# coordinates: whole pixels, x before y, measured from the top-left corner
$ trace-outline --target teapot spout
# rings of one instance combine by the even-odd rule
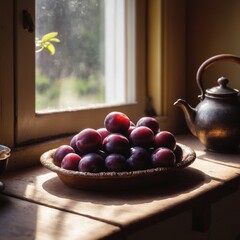
[[[195,136],[198,134],[196,134],[195,121],[196,113],[196,109],[192,108],[185,100],[179,99],[174,103],[174,106],[178,106],[179,107],[183,110],[188,127],[192,134]]]

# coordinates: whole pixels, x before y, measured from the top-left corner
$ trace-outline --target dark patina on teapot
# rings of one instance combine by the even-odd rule
[[[187,124],[192,134],[198,137],[201,143],[205,146],[207,150],[218,152],[232,152],[239,149],[240,141],[240,99],[238,95],[238,90],[227,87],[228,81],[225,77],[218,78],[218,82],[219,86],[204,90],[202,80],[202,75],[205,69],[206,69],[213,64],[220,61],[230,61],[240,64],[240,57],[229,54],[220,54],[222,55],[217,55],[206,60],[199,68],[197,72],[196,79],[199,88],[202,94],[199,96],[200,102],[194,109],[184,100],[180,99],[175,102],[174,105],[178,106],[183,110]]]

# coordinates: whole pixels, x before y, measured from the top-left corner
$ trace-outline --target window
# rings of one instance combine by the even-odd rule
[[[36,64],[34,60],[35,56],[34,33],[30,33],[18,23],[16,31],[17,36],[16,49],[16,89],[17,93],[16,108],[18,119],[16,127],[16,142],[20,144],[26,142],[59,135],[75,133],[81,129],[89,126],[97,128],[102,126],[104,117],[111,109],[123,111],[131,115],[132,109],[138,109],[136,116],[144,113],[144,106],[138,98],[146,95],[140,90],[144,88],[144,76],[135,78],[135,50],[139,47],[135,41],[135,1],[120,0],[114,1],[108,0],[56,1],[36,0],[36,5],[31,2],[17,2],[17,12],[19,16],[25,8],[34,18],[35,7],[37,8],[36,15],[36,34],[42,35],[45,33],[55,31],[59,32],[60,43],[56,45],[57,51],[53,58],[45,53],[37,53]],[[93,80],[91,91],[96,91],[97,100],[93,100],[92,105],[89,95],[82,103],[74,99],[68,106],[60,105],[60,112],[56,107],[48,106],[50,110],[36,108],[40,98],[35,99],[35,66],[38,80],[43,79],[47,74],[58,83],[64,78],[68,78],[68,82],[72,81],[76,89],[76,82],[80,85],[82,81],[76,80],[76,75],[85,81],[84,87]],[[67,102],[69,94],[73,96],[77,91],[70,90],[63,84],[64,92],[68,95],[64,97],[62,102]],[[100,60],[94,56],[88,55],[91,51],[95,51],[93,55],[98,53]],[[93,21],[94,26],[89,26],[89,19],[100,18]],[[91,28],[99,28],[103,31],[91,32]],[[86,52],[87,46],[83,44],[91,44],[90,51]],[[58,12],[65,15],[56,17]],[[53,24],[52,18],[56,20],[57,24]],[[93,45],[97,44],[97,53]],[[53,95],[60,91],[53,88],[55,91]],[[84,92],[79,99],[83,100]],[[96,37],[88,36],[95,33]],[[46,28],[43,21],[47,21]],[[70,57],[74,62],[69,62]],[[94,66],[92,71],[90,65]],[[53,80],[51,85],[55,86]],[[92,38],[96,42],[91,42]],[[82,68],[82,73],[78,70]],[[72,102],[76,102],[75,107]],[[42,75],[38,76],[40,71]]]
[[[78,1],[72,0],[67,1],[61,0],[54,0],[50,1],[44,0],[36,0],[36,31],[36,36],[42,36],[52,32],[57,31],[61,42],[56,44],[57,51],[52,55],[44,51],[39,47],[37,48],[36,59],[36,112],[38,113],[73,110],[112,104],[123,104],[135,102],[134,71],[134,61],[129,61],[128,50],[132,56],[134,53],[134,1],[116,0],[82,0]],[[127,16],[126,9],[131,10],[131,16]],[[128,40],[127,38],[127,32],[132,32]],[[131,76],[127,78],[127,71],[131,72]],[[133,48],[127,47],[132,43]],[[53,38],[55,41],[59,39]],[[125,66],[129,66],[128,70]]]

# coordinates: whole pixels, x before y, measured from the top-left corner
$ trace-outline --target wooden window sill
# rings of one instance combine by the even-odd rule
[[[13,239],[23,232],[28,235],[30,239],[57,239],[82,239],[125,239],[135,233],[167,219],[190,210],[192,214],[192,230],[201,232],[208,231],[211,225],[211,205],[232,193],[237,192],[240,184],[240,154],[225,154],[206,152],[197,139],[189,135],[177,136],[177,141],[188,146],[195,150],[197,157],[194,163],[182,171],[182,177],[175,183],[167,183],[147,189],[117,192],[111,193],[91,192],[72,189],[64,185],[55,174],[40,166],[29,168],[15,172],[6,173],[1,178],[7,187],[0,195],[0,211],[1,215],[0,222],[0,235],[8,239]]]

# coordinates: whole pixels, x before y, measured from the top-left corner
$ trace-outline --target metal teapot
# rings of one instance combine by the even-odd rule
[[[232,152],[238,150],[240,143],[240,99],[238,95],[238,90],[227,87],[228,81],[225,77],[218,78],[218,82],[219,86],[204,90],[202,80],[202,75],[205,70],[206,69],[213,64],[220,61],[230,61],[240,64],[240,57],[228,54],[221,54],[212,57],[204,61],[197,71],[196,80],[201,93],[199,97],[200,101],[196,108],[192,108],[185,100],[179,99],[173,104],[180,107],[183,110],[187,124],[192,134],[198,137],[200,141],[209,151],[222,152]]]

